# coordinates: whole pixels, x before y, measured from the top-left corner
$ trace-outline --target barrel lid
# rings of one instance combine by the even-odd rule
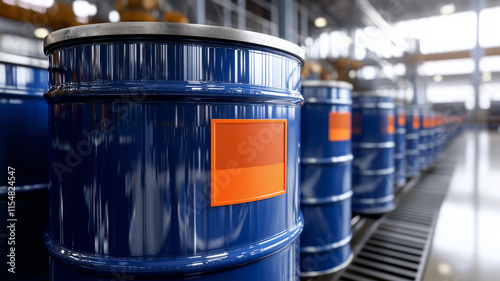
[[[245,43],[268,47],[286,52],[295,56],[304,62],[304,51],[297,45],[280,38],[255,32],[241,30],[230,28],[206,25],[177,23],[153,22],[120,22],[118,23],[108,23],[84,25],[66,28],[53,32],[46,36],[44,43],[44,51],[46,55],[49,50],[57,44],[65,42],[73,41],[84,38],[110,37],[117,36],[139,36],[183,37],[213,39]]]
[[[353,88],[352,84],[342,81],[322,80],[306,80],[302,81],[302,86],[311,87],[330,87],[345,88],[350,90],[354,89]]]

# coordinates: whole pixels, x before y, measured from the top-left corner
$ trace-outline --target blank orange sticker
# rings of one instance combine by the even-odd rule
[[[359,113],[353,113],[352,116],[352,135],[361,135],[362,131],[362,115]]]
[[[255,201],[272,197],[286,193],[286,120],[254,119],[211,119],[211,206],[221,206]]]
[[[430,128],[429,119],[428,117],[424,117],[423,120],[423,128],[425,129]]]
[[[404,127],[406,123],[406,114],[404,113],[399,113],[398,118],[398,124],[400,127]]]
[[[420,129],[420,120],[419,116],[413,116],[413,129],[416,130]]]
[[[389,114],[391,115],[388,115],[387,132],[389,134],[394,134],[395,130],[395,119],[393,114]]]
[[[351,139],[351,112],[329,112],[329,134],[328,134],[330,142],[341,141],[347,141]]]

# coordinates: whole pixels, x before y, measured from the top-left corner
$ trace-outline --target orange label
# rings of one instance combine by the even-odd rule
[[[286,193],[286,120],[216,119],[211,119],[211,206],[221,206],[255,201],[272,197]]]
[[[351,112],[329,112],[329,142],[342,141],[347,141],[351,139]]]
[[[352,135],[361,135],[362,131],[362,115],[359,113],[353,113],[352,116]]]
[[[395,119],[393,114],[389,114],[391,115],[388,115],[387,133],[390,134],[394,134],[395,132]]]
[[[414,130],[416,130],[420,129],[420,120],[419,116],[413,116],[413,125],[412,125]]]
[[[404,113],[400,113],[398,116],[398,124],[400,127],[404,127],[406,123],[406,114]]]

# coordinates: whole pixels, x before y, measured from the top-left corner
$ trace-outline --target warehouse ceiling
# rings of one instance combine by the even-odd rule
[[[475,0],[369,0],[369,2],[388,23],[398,22],[400,21],[441,15],[441,7],[445,5],[453,4],[455,13],[460,12],[469,11],[474,9]],[[312,7],[313,14],[309,15],[310,21],[310,36],[314,36],[323,31],[314,26],[314,18],[318,16],[323,16],[332,19],[325,28],[325,31],[337,29],[341,27],[346,28],[364,26],[362,15],[364,15],[357,4],[358,1],[350,0],[303,0],[302,4]],[[500,0],[482,0],[485,8],[489,7],[500,6]]]

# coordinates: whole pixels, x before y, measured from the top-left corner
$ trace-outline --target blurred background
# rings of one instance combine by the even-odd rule
[[[354,84],[355,90],[378,89],[395,84],[406,92],[411,103],[426,104],[441,112],[463,112],[471,123],[486,124],[495,131],[500,125],[500,38],[495,31],[500,22],[500,0],[424,0],[420,1],[410,0],[301,0],[297,1],[281,0],[114,0],[107,1],[88,0],[0,0],[0,51],[28,57],[43,57],[41,41],[49,32],[66,27],[92,23],[127,21],[148,21],[183,22],[221,26],[253,31],[278,36],[301,46],[307,53],[307,61],[302,75],[307,79],[329,79],[349,81]]]

